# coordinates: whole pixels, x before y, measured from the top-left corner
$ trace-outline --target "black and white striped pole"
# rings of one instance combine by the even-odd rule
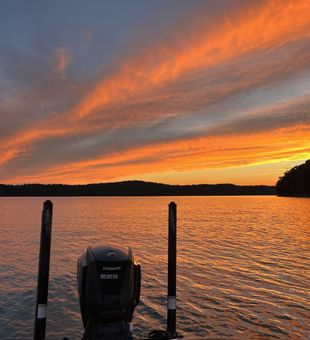
[[[48,200],[43,203],[42,220],[41,226],[40,247],[39,261],[38,276],[37,287],[36,308],[35,315],[34,340],[41,340],[45,339],[46,320],[48,293],[49,272],[50,260],[51,239],[52,223],[53,203]]]
[[[172,337],[177,337],[176,328],[176,237],[177,215],[177,206],[175,202],[171,202],[169,205],[168,224],[168,285],[167,308],[167,332],[169,332]]]

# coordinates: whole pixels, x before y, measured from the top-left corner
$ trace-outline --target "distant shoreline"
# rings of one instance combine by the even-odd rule
[[[85,196],[105,196],[109,197],[113,196],[118,197],[122,196],[126,197],[130,196],[134,197],[145,196],[233,196],[276,195],[276,190],[274,186],[259,185],[247,186],[243,186],[231,184],[208,184],[186,185],[171,185],[158,183],[139,181],[126,181],[122,182],[89,184],[81,185],[47,184],[30,184],[16,185],[0,184],[0,197],[32,197],[51,196],[62,197]]]

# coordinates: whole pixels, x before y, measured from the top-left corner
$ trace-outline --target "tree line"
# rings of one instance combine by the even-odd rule
[[[103,183],[80,185],[48,184],[35,184],[13,185],[0,184],[0,196],[168,196],[225,195],[275,195],[275,187],[262,185],[252,186],[242,186],[230,184],[211,184],[189,185],[171,185],[140,181],[123,181],[125,182],[107,183]]]
[[[306,197],[310,197],[310,159],[304,163],[300,165],[296,166],[285,172],[283,176],[279,178],[278,182],[276,184],[276,191],[279,196],[293,196]]]

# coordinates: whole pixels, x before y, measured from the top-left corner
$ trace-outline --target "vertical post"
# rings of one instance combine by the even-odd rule
[[[177,207],[175,202],[171,202],[169,205],[168,224],[169,224],[168,235],[168,286],[167,309],[167,331],[173,336],[177,335],[176,332],[176,224],[177,220],[176,207]]]
[[[34,340],[41,340],[45,339],[46,319],[48,292],[49,271],[50,261],[51,236],[52,226],[52,221],[53,203],[48,200],[43,203],[42,220],[41,226],[40,247],[39,261],[38,276],[37,287],[36,308],[35,315]]]

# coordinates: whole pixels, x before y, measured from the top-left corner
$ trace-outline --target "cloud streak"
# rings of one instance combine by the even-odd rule
[[[71,62],[71,57],[68,50],[64,47],[59,47],[55,49],[55,73],[61,77],[66,77],[66,74],[65,74]]]
[[[134,145],[128,145],[130,139],[126,138],[126,131],[122,132],[124,139],[113,149],[111,145],[119,136],[111,135],[110,146],[101,157],[70,163],[63,160],[60,166],[52,166],[45,171],[38,166],[38,174],[32,173],[30,178],[36,178],[41,181],[47,181],[50,176],[61,181],[70,175],[74,182],[83,183],[84,177],[92,175],[93,180],[98,181],[103,177],[116,178],[122,174],[130,175],[153,172],[155,168],[159,171],[165,171],[165,169],[173,169],[179,171],[199,170],[206,167],[211,168],[237,166],[249,164],[258,164],[271,159],[281,161],[291,159],[301,160],[310,152],[310,144],[307,137],[307,133],[310,129],[310,117],[309,110],[310,98],[303,98],[294,102],[278,104],[256,112],[245,112],[243,118],[227,120],[223,123],[216,124],[199,132],[185,137],[177,136],[171,139],[171,134],[167,134],[165,141],[157,142],[158,131],[152,136],[151,128],[146,137],[136,139]],[[26,181],[29,177],[22,176],[15,179],[11,177],[10,181]],[[89,145],[91,149],[85,148],[85,159],[93,147]],[[42,149],[42,153],[47,153],[48,149]],[[65,153],[64,158],[70,156]]]

